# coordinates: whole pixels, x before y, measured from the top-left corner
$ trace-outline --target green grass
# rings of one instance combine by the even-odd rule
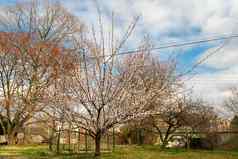
[[[5,156],[12,157],[12,158],[16,157],[16,158],[20,156],[23,157],[39,158],[40,157],[46,157],[54,155],[53,153],[49,152],[47,146],[41,145],[42,146],[37,145],[33,145],[31,146],[1,146],[0,149],[0,156]]]
[[[146,145],[147,146],[118,146],[115,152],[109,153],[103,153],[101,158],[104,159],[238,159],[238,151],[219,151],[217,150],[213,151],[197,150],[193,150],[187,151],[183,149],[176,149],[160,150],[159,147]],[[47,146],[32,145],[34,146],[4,146],[0,147],[0,157],[6,157],[14,159],[40,159],[38,158],[47,159],[72,159],[76,158],[81,159],[93,159],[93,153],[80,153],[79,155],[75,154],[65,154],[57,155],[53,153],[48,151]]]

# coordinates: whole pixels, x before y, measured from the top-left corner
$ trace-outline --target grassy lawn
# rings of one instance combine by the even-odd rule
[[[232,151],[220,151],[216,150],[216,151],[193,150],[188,151],[181,149],[172,149],[161,151],[158,147],[154,146],[123,146],[118,148],[112,153],[103,153],[101,158],[104,159],[238,159],[238,152]],[[15,159],[24,159],[33,158],[37,159],[39,158],[46,159],[50,158],[51,159],[72,159],[76,158],[83,159],[93,159],[93,153],[82,153],[78,155],[72,155],[68,154],[60,155],[56,155],[48,151],[47,146],[2,146],[0,149],[0,158]]]

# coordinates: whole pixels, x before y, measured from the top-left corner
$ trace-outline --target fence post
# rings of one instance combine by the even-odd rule
[[[49,126],[48,128],[49,142],[49,150],[52,151],[53,151],[53,147],[52,144],[53,146],[53,141],[54,131],[52,127],[52,130]]]
[[[73,138],[72,142],[73,146],[73,153],[77,152],[76,151],[76,143],[77,133],[74,131],[72,131],[73,135],[72,133]]]
[[[80,129],[78,129],[78,152],[80,152]]]
[[[62,148],[65,152],[65,146],[68,146],[66,144],[67,142],[66,137],[66,133],[65,135],[66,131],[67,130],[63,130],[62,133],[63,139]]]
[[[140,128],[138,129],[139,133],[138,132],[139,136],[139,145],[143,145],[144,143],[144,129]]]
[[[190,145],[189,132],[187,126],[185,130],[186,130],[186,145],[187,143],[186,149],[189,150],[190,149]]]
[[[113,137],[113,151],[115,151],[115,130],[113,126],[113,135],[112,133]]]
[[[58,155],[60,151],[60,129],[58,132],[57,140],[57,144],[56,147],[57,145],[56,151]]]
[[[139,128],[136,128],[136,144],[139,145],[140,145],[140,135]]]
[[[71,124],[69,124],[68,135],[68,150],[71,151]]]
[[[86,153],[88,150],[88,146],[87,135],[87,131],[85,129],[85,149]]]
[[[108,132],[106,135],[107,139],[106,137],[107,143],[107,150],[110,151],[109,136]]]

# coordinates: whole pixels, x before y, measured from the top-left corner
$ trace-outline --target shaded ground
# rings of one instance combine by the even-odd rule
[[[188,151],[181,149],[173,149],[162,151],[156,146],[123,146],[118,148],[112,153],[105,153],[102,155],[102,159],[238,159],[238,151],[217,151],[219,150],[211,151],[198,150],[194,151]],[[30,158],[41,159],[39,158],[46,159],[72,159],[76,158],[83,159],[90,159],[94,158],[92,153],[82,153],[78,155],[72,155],[68,154],[58,155],[58,156],[48,151],[47,146],[4,146],[0,148],[0,159],[26,159]]]

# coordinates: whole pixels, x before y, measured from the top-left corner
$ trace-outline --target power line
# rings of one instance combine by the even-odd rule
[[[197,44],[210,42],[215,41],[226,40],[231,39],[238,38],[238,34],[230,34],[232,35],[217,37],[213,38],[209,38],[201,40],[187,42],[179,43],[175,42],[171,44],[159,46],[157,47],[153,47],[149,50],[158,50],[165,49],[169,48],[174,47],[189,46]],[[148,49],[137,49],[133,50],[120,52],[117,54],[115,55],[120,55],[131,54],[146,50]],[[113,55],[104,55],[109,57]]]
[[[183,42],[179,43],[179,42],[166,43],[161,45],[157,45],[157,47],[146,48],[142,49],[137,49],[125,51],[122,51],[115,54],[106,55],[94,56],[89,56],[86,58],[93,58],[91,59],[97,58],[101,58],[117,56],[130,54],[134,54],[140,52],[150,50],[150,51],[155,50],[160,50],[170,48],[180,47],[185,46],[189,46],[204,43],[217,41],[226,40],[237,38],[238,38],[238,34],[234,34],[226,35],[223,34],[223,36],[217,36],[203,39],[190,41],[188,42]],[[159,53],[161,52],[157,52],[155,53]]]
[[[238,38],[238,34],[234,34],[226,35],[223,34],[223,36],[219,36],[213,37],[208,38],[199,40],[195,40],[187,42],[182,42],[180,43],[176,42],[164,44],[156,47],[147,48],[143,49],[137,49],[126,51],[119,52],[116,54],[107,55],[95,56],[89,56],[86,58],[103,58],[108,57],[110,58],[106,60],[108,60],[114,56],[118,56],[122,55],[133,54],[144,51],[151,50],[160,50],[170,48],[180,47],[185,46],[189,46],[203,43],[212,42],[216,41],[227,40],[227,41],[223,43],[220,47],[216,48],[215,50],[210,53],[205,57],[199,61],[199,62],[192,66],[192,68],[177,76],[180,77],[193,71],[196,67],[202,63],[210,57],[218,52],[227,44],[228,40],[235,39],[233,38]],[[190,78],[186,80],[189,80],[194,77],[190,77]],[[155,53],[159,53],[161,52],[157,52]]]
[[[195,70],[198,66],[204,62],[209,58],[218,52],[223,48],[224,48],[224,46],[232,39],[230,38],[226,38],[222,45],[218,47],[203,58],[196,63],[189,69],[178,76],[179,77],[181,77],[185,75],[190,73]],[[187,79],[188,80],[192,79],[195,75],[192,76]]]

